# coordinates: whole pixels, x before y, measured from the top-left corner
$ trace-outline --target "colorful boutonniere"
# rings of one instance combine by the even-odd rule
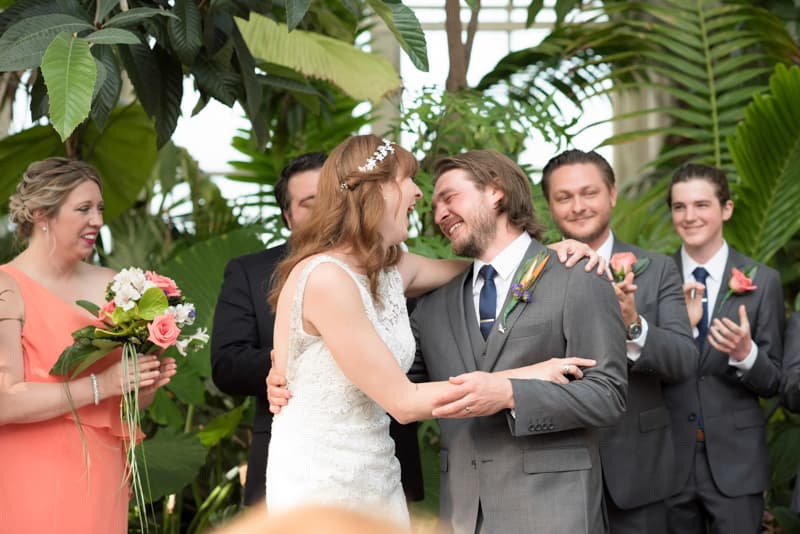
[[[609,262],[613,277],[615,282],[621,282],[629,272],[633,272],[634,278],[642,273],[649,266],[650,258],[645,258],[639,259],[631,252],[620,252],[612,255]]]
[[[547,251],[542,251],[525,262],[520,270],[520,274],[511,286],[512,297],[504,308],[501,318],[502,319],[498,329],[501,333],[505,333],[505,326],[508,316],[519,302],[528,303],[531,299],[534,286],[542,273],[550,257]]]
[[[728,284],[729,288],[722,301],[720,307],[733,295],[739,295],[758,289],[753,283],[753,279],[757,273],[758,265],[753,265],[743,271],[741,271],[734,267],[731,272],[731,276]]]

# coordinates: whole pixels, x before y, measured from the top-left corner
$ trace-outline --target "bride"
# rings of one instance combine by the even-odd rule
[[[409,520],[386,412],[402,423],[430,418],[434,400],[454,387],[446,382],[414,384],[405,377],[416,353],[404,297],[418,296],[444,284],[470,265],[466,261],[430,259],[402,251],[399,245],[408,237],[409,215],[422,195],[414,179],[419,166],[412,154],[397,145],[372,135],[349,137],[334,150],[321,170],[314,211],[308,223],[293,233],[290,244],[291,253],[276,269],[270,303],[276,311],[273,371],[291,383],[291,400],[274,419],[267,466],[267,503],[271,512],[308,504],[326,504],[367,511],[407,525]],[[538,378],[545,363],[500,373],[513,378]],[[566,361],[557,361],[559,370]]]

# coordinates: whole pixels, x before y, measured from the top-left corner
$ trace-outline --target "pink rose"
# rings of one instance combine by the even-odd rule
[[[610,264],[613,275],[616,281],[622,281],[629,272],[631,272],[633,266],[637,261],[636,256],[631,252],[622,252],[613,254],[610,259]]]
[[[104,304],[98,311],[98,318],[104,321],[112,316],[114,311],[116,307],[115,301],[112,299]]]
[[[729,284],[730,291],[736,294],[740,294],[757,289],[757,286],[753,285],[752,279],[744,274],[743,272],[734,267],[731,272],[731,278]]]
[[[180,297],[181,293],[175,281],[167,277],[152,271],[147,271],[146,276],[147,280],[151,281],[155,286],[164,291],[165,295],[168,297]]]
[[[149,333],[148,340],[156,345],[165,349],[175,344],[181,331],[177,326],[174,315],[170,313],[166,313],[153,319],[147,326]]]

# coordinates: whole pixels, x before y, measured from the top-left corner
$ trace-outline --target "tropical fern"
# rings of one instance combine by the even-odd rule
[[[734,134],[728,142],[740,179],[734,216],[727,227],[726,237],[738,249],[762,262],[769,261],[800,229],[800,219],[797,215],[797,207],[800,203],[800,97],[800,67],[787,68],[779,64],[770,81],[770,94],[756,96],[753,102],[747,107],[745,120],[738,125]]]
[[[538,99],[555,90],[580,105],[590,96],[644,90],[667,96],[671,104],[615,116],[610,120],[617,121],[655,114],[669,117],[668,126],[619,133],[605,140],[602,145],[619,144],[660,134],[667,140],[659,156],[645,165],[636,179],[625,178],[631,185],[622,194],[640,200],[615,213],[615,228],[623,239],[669,246],[669,218],[662,195],[648,194],[654,190],[662,190],[676,166],[690,160],[714,165],[725,169],[736,185],[737,175],[727,141],[744,115],[744,109],[753,96],[766,90],[768,76],[776,63],[791,63],[797,56],[797,47],[780,20],[768,11],[735,1],[723,2],[703,0],[665,0],[659,3],[610,1],[603,4],[586,23],[566,23],[536,47],[508,55],[482,82],[483,87],[496,83],[508,84],[514,98]],[[639,217],[631,216],[630,210],[650,215],[649,234],[643,233]]]

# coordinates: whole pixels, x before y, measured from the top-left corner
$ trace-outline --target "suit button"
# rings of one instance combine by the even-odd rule
[[[531,424],[530,426],[529,424],[528,431],[530,432],[534,432],[535,430],[535,428],[533,424]]]
[[[702,382],[702,380],[703,382],[705,377],[701,375],[698,379],[698,380]]]
[[[542,427],[541,429],[542,425],[540,424],[536,424],[534,427],[534,431],[539,432],[537,431],[541,431]]]
[[[556,426],[552,423],[550,423],[547,428],[549,430],[553,430],[555,427]]]
[[[688,417],[688,420],[691,421],[695,421],[696,419],[696,414],[694,413],[690,413]]]

